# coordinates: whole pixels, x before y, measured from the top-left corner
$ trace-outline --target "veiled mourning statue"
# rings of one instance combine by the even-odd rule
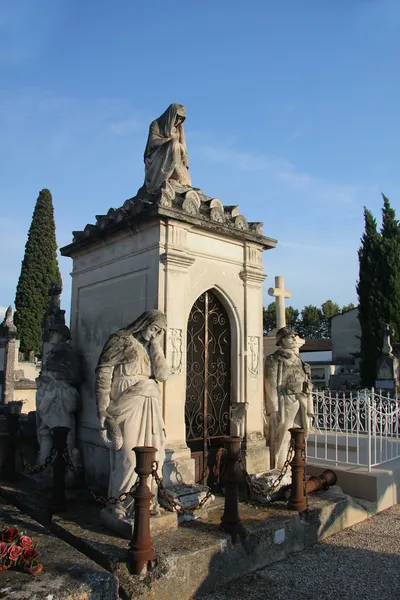
[[[310,429],[310,421],[314,414],[313,407],[311,376],[311,367],[301,359],[297,351],[305,342],[290,328],[282,327],[276,332],[276,345],[280,348],[265,359],[264,379],[265,391],[264,404],[269,423],[269,432],[266,433],[269,438],[271,451],[271,458],[275,457],[275,468],[281,469],[285,462],[290,442],[290,436],[289,427],[301,427],[305,429],[307,435]]]
[[[70,429],[68,436],[68,451],[72,460],[77,457],[79,452],[75,447],[75,413],[80,409],[80,398],[77,386],[82,378],[79,354],[70,345],[70,330],[65,324],[54,323],[48,327],[49,336],[48,343],[49,349],[44,360],[40,374],[37,380],[36,408],[37,428],[37,435],[40,449],[39,453],[38,464],[43,464],[49,455],[53,445],[52,436],[52,430],[56,427],[66,427]]]
[[[159,381],[163,382],[168,378],[169,370],[160,342],[161,337],[167,326],[165,314],[157,310],[150,310],[143,313],[137,320],[110,336],[101,353],[96,370],[96,394],[99,417],[104,440],[110,449],[110,475],[108,493],[109,497],[117,498],[123,493],[129,491],[136,481],[135,464],[135,453],[131,450],[136,446],[152,446],[158,449],[157,457],[161,471],[165,456],[165,428],[162,415]],[[128,496],[125,502],[107,506],[107,511],[119,520],[129,519],[132,514],[132,498]]]
[[[191,187],[191,180],[188,172],[189,168],[188,158],[183,123],[186,118],[186,112],[184,106],[175,103],[170,105],[162,115],[151,123],[146,148],[144,153],[145,171],[145,186],[149,194],[156,194],[166,181],[172,181],[182,186]]]

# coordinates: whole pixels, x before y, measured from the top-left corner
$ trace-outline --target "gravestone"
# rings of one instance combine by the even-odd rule
[[[399,383],[399,359],[396,352],[394,354],[391,342],[391,332],[390,325],[386,324],[383,336],[382,352],[377,362],[377,373],[375,385],[376,389],[386,390],[394,392],[398,391]]]
[[[204,481],[204,467],[210,467],[217,450],[227,435],[243,435],[248,471],[259,472],[268,468],[268,454],[263,429],[262,308],[262,286],[264,279],[262,252],[276,247],[276,240],[262,235],[262,223],[248,222],[236,206],[228,205],[192,186],[187,173],[188,158],[183,131],[184,109],[179,105],[171,105],[164,115],[152,123],[146,148],[146,180],[136,195],[125,201],[118,209],[113,208],[80,231],[74,231],[72,243],[61,249],[61,254],[73,259],[72,280],[71,331],[73,343],[83,356],[85,376],[80,388],[82,403],[78,426],[78,436],[84,459],[87,483],[107,487],[109,472],[108,450],[102,441],[95,397],[95,368],[104,343],[110,335],[133,321],[145,310],[158,309],[167,316],[167,330],[164,339],[164,349],[171,375],[161,387],[162,412],[166,430],[166,457],[163,472],[166,485]],[[157,180],[156,165],[165,159],[169,169]]]

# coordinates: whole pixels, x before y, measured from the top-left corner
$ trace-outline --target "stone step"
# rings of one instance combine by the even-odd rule
[[[197,519],[181,523],[175,529],[151,534],[156,557],[152,570],[139,577],[129,574],[126,564],[129,541],[115,535],[103,526],[99,517],[99,506],[76,494],[68,510],[52,517],[50,528],[56,535],[112,573],[118,578],[121,593],[125,599],[162,600],[175,597],[179,589],[179,600],[188,600],[250,572],[305,549],[320,539],[366,519],[371,515],[336,486],[328,490],[309,496],[309,510],[301,516],[286,509],[286,503],[279,502],[266,506],[256,506],[240,502],[239,509],[245,535],[233,537],[222,532],[219,527],[223,509],[223,499],[217,498],[218,507],[196,513]],[[16,498],[15,502],[26,505],[32,498],[23,497],[21,490],[13,490],[8,487],[0,491]]]
[[[151,535],[156,556],[153,569],[139,577],[130,574],[126,566],[127,541],[104,532],[100,533],[96,528],[66,519],[64,515],[54,515],[51,528],[55,533],[114,573],[118,578],[123,597],[130,600],[163,600],[180,596],[178,600],[189,600],[214,589],[234,579],[305,549],[319,540],[365,519],[369,516],[366,510],[356,504],[337,487],[309,496],[309,511],[301,516],[297,512],[288,511],[285,504],[277,502],[267,507],[240,503],[239,510],[245,531],[243,536],[230,536],[220,530],[219,526],[223,510],[222,506],[209,510],[206,517],[182,523],[177,529]]]
[[[14,527],[28,536],[37,544],[36,550],[39,555],[39,562],[43,564],[43,570],[39,575],[35,576],[12,568],[6,571],[2,571],[0,581],[0,597],[10,600],[32,599],[39,600],[47,600],[51,598],[59,600],[65,600],[89,598],[93,600],[119,600],[119,589],[118,578],[54,535],[50,531],[16,508],[6,504],[0,504],[0,523],[1,529],[9,526]]]

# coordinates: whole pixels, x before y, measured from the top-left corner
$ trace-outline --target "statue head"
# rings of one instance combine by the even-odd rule
[[[170,137],[172,133],[173,127],[181,127],[186,118],[186,111],[184,106],[177,103],[172,103],[166,110],[157,120],[159,127],[160,134],[166,137]]]
[[[298,334],[291,329],[287,327],[282,327],[277,331],[276,336],[276,345],[281,347],[285,349],[293,349],[300,348],[306,341],[298,336]]]
[[[140,337],[146,342],[148,342],[155,337],[161,334],[167,327],[166,317],[161,311],[155,310],[150,310],[145,312],[136,320],[125,328],[124,328],[127,333]]]
[[[48,329],[49,333],[49,341],[52,343],[58,343],[62,341],[66,341],[71,339],[70,329],[65,325],[56,323],[51,325]]]

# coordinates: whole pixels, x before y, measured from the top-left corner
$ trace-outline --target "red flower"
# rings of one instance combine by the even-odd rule
[[[23,551],[22,560],[25,562],[30,562],[38,558],[38,555],[34,548],[30,547],[31,548],[28,548]]]
[[[30,548],[32,545],[32,541],[30,537],[26,536],[21,536],[19,540],[19,544],[23,549]]]
[[[5,542],[10,543],[17,539],[19,537],[19,533],[17,529],[9,527],[3,532],[2,536],[2,540]]]
[[[6,542],[0,542],[0,559],[2,559],[7,553],[8,547]]]
[[[14,545],[10,547],[8,551],[8,556],[9,560],[13,561],[17,561],[20,557],[23,551],[23,550],[20,546]]]

